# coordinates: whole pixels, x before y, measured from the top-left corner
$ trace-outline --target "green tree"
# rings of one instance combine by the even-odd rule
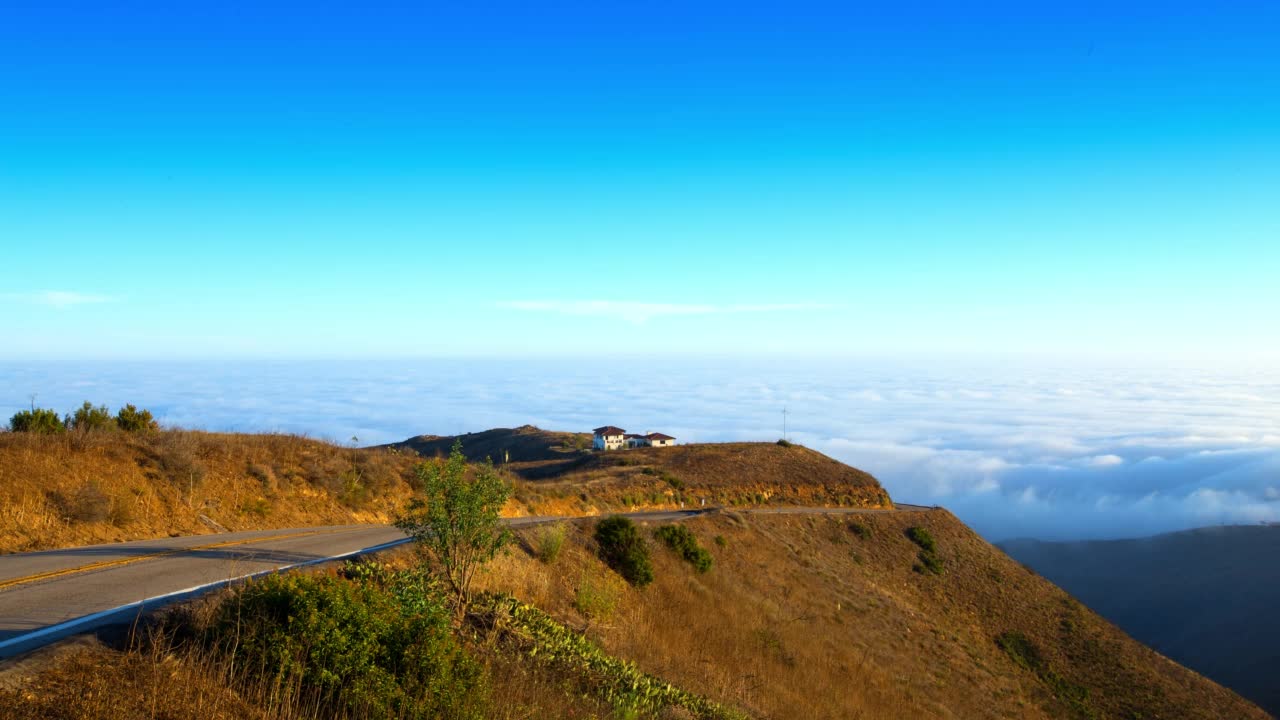
[[[99,406],[95,408],[90,402],[85,401],[81,407],[76,410],[66,423],[69,428],[80,431],[94,431],[115,429],[116,421],[106,406]]]
[[[145,409],[139,409],[131,404],[127,404],[118,411],[116,418],[116,422],[120,429],[129,432],[146,432],[158,429],[158,424],[154,419],[151,412]]]
[[[595,537],[598,544],[601,558],[631,584],[640,587],[644,586],[653,581],[654,575],[647,545],[633,522],[627,517],[615,515],[600,521],[596,526]]]
[[[420,464],[416,469],[418,484],[422,489],[420,495],[411,501],[405,514],[396,519],[396,526],[411,537],[437,568],[454,597],[455,606],[461,613],[471,602],[471,584],[477,570],[493,558],[511,539],[511,533],[500,523],[499,512],[510,496],[510,489],[502,480],[490,462],[475,467],[469,479],[467,463],[460,442],[455,442],[448,459]]]
[[[10,429],[15,432],[27,432],[41,434],[55,434],[64,432],[66,428],[64,421],[55,410],[41,408],[34,408],[30,410],[20,411],[12,416],[9,423]]]

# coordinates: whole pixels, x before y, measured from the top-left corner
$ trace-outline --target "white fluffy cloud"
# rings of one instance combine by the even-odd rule
[[[782,435],[782,407],[787,406],[791,438],[876,474],[898,501],[946,505],[990,539],[1024,536],[1059,538],[1134,536],[1208,524],[1280,520],[1280,377],[1276,373],[1178,372],[1125,369],[933,365],[906,361],[845,363],[783,360],[591,360],[364,362],[54,366],[0,366],[0,415],[15,412],[36,392],[40,403],[64,411],[87,399],[116,406],[128,401],[150,406],[167,423],[199,428],[298,432],[364,444],[388,442],[421,433],[448,434],[529,423],[545,427],[587,429],[607,422],[642,431],[663,430],[685,441],[772,440]]]

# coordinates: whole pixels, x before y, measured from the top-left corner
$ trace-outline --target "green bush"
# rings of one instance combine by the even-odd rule
[[[302,574],[272,575],[251,583],[223,603],[207,637],[211,645],[230,657],[242,680],[270,687],[287,699],[290,693],[306,694],[321,707],[332,708],[339,717],[479,718],[483,710],[483,678],[480,666],[463,651],[454,637],[445,601],[428,578],[417,571],[394,572],[364,568],[348,573],[356,578]]]
[[[848,528],[850,532],[860,539],[865,540],[870,539],[872,533],[870,528],[866,525],[859,522],[854,521],[849,523]]]
[[[158,429],[158,424],[149,410],[139,409],[131,404],[127,404],[116,413],[116,424],[120,429],[129,432],[149,432]]]
[[[12,416],[9,423],[10,429],[14,432],[27,432],[39,434],[55,434],[65,432],[66,428],[64,421],[54,410],[42,408],[37,408],[30,410],[20,411]]]
[[[793,447],[793,443],[785,439],[779,439],[776,444],[781,447],[788,448]]]
[[[722,535],[717,535],[714,539],[715,544],[720,547],[724,548],[728,546],[728,540]]]
[[[937,554],[937,547],[934,539],[927,529],[920,527],[911,527],[905,532],[908,538],[921,548],[918,557],[919,563],[913,566],[914,570],[922,574],[932,574],[941,575],[945,566],[942,560]]]
[[[116,421],[106,406],[94,407],[90,402],[86,401],[69,418],[65,424],[71,429],[83,432],[110,430],[116,429]]]
[[[932,553],[937,552],[936,543],[932,536],[927,529],[920,527],[911,527],[906,532],[908,538],[910,539],[925,551]]]
[[[595,534],[601,559],[633,585],[642,587],[652,582],[654,575],[647,545],[633,522],[628,518],[620,516],[612,516],[597,523]]]
[[[564,523],[554,523],[540,529],[537,538],[537,546],[536,550],[538,558],[545,564],[554,564],[561,552],[567,535],[567,529]]]
[[[686,527],[682,525],[670,524],[659,527],[656,532],[657,537],[689,563],[700,573],[708,572],[712,568],[713,558],[707,550],[699,546],[696,536]]]

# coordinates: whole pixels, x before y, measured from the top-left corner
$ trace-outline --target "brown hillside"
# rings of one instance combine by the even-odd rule
[[[492,460],[513,479],[515,487],[513,513],[577,515],[624,509],[667,508],[701,506],[797,505],[818,506],[891,507],[892,501],[874,477],[808,448],[764,443],[685,444],[667,448],[641,448],[604,452],[589,451],[590,435],[547,431],[529,425],[513,429],[498,429],[458,436],[420,436],[387,447],[418,452],[426,458],[446,454],[455,441],[461,441],[464,454],[473,461]]]
[[[562,460],[573,456],[576,449],[590,449],[591,434],[548,431],[529,425],[516,428],[498,428],[455,436],[422,435],[382,447],[412,450],[425,458],[448,455],[455,441],[461,441],[464,453],[472,462],[482,462],[488,458],[496,464]]]
[[[116,432],[45,435],[0,432],[0,552],[17,552],[85,544],[238,530],[389,521],[410,496],[415,464],[447,453],[455,437],[419,438],[392,446],[354,449],[292,435],[208,433],[173,430],[143,435]],[[805,448],[756,443],[694,445],[600,453],[578,450],[585,437],[524,426],[459,436],[469,457],[512,457],[512,462],[499,465],[515,487],[506,515],[554,514],[589,515],[625,509],[712,505],[749,506],[767,504],[890,506],[888,496],[873,477]]]
[[[1048,582],[1018,565],[944,510],[822,516],[727,513],[687,522],[716,560],[710,573],[698,574],[651,538],[657,581],[641,591],[627,586],[593,556],[592,522],[575,522],[565,553],[551,567],[522,552],[503,559],[484,582],[496,589],[511,590],[599,640],[609,652],[636,661],[643,670],[763,718],[1266,718],[1266,714],[1242,698],[1141,645]],[[906,536],[911,527],[924,527],[934,540],[942,574],[919,573],[921,547]],[[537,548],[542,529],[524,530],[525,545]],[[1016,649],[1016,656],[1001,648],[998,637]],[[582,614],[582,608],[596,608],[595,618]]]
[[[555,499],[584,494],[588,497],[577,504],[584,512],[667,507],[717,506],[796,505],[813,506],[892,507],[891,499],[873,476],[801,446],[784,447],[771,443],[684,444],[668,448],[648,448],[580,454],[569,460],[511,464],[505,468],[526,482],[518,483],[516,496],[530,513],[543,512],[542,507],[556,507]]]
[[[93,543],[216,532],[220,527],[235,530],[386,521],[408,498],[416,458],[393,450],[357,450],[291,435],[256,435],[168,431],[144,435],[124,433],[71,433],[55,436],[0,432],[0,552],[14,552]]]

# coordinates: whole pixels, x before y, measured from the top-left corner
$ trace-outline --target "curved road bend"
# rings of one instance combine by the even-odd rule
[[[335,560],[348,556],[380,550],[409,542],[399,530],[390,526],[350,525],[259,531],[250,531],[90,546],[0,556],[0,658],[12,657],[67,636],[104,626],[131,622],[140,612],[195,595],[239,578]],[[873,513],[893,510],[845,508],[771,508],[744,510],[753,513]],[[707,509],[625,513],[633,519],[658,521],[682,519],[718,509]],[[514,527],[571,518],[549,517],[506,518],[505,522]],[[929,509],[915,506],[899,506],[903,510]]]

